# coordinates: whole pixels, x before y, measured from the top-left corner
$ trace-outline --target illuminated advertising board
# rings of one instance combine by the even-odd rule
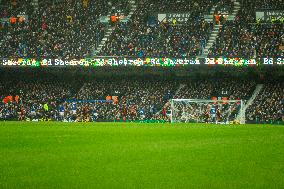
[[[118,66],[122,67],[125,66],[160,67],[171,67],[192,66],[205,65],[212,66],[216,65],[227,66],[255,66],[255,67],[263,65],[284,65],[284,58],[259,58],[255,59],[235,58],[136,58],[114,57],[97,57],[99,58],[94,58],[74,59],[70,60],[58,59],[43,59],[41,60],[24,58],[14,59],[0,59],[0,67],[101,67]]]

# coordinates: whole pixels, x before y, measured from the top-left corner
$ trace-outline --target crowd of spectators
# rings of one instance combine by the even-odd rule
[[[232,13],[232,12],[234,8],[234,1],[232,0],[219,0],[221,1],[217,1],[215,7],[215,14],[226,15],[226,16]]]
[[[61,82],[57,80],[49,80],[44,81],[39,79],[35,81],[12,81],[8,82],[4,81],[0,83],[1,89],[1,99],[0,110],[1,118],[5,120],[11,120],[23,118],[35,119],[46,118],[55,118],[54,116],[56,113],[58,105],[66,99],[72,98],[76,89],[75,85],[70,83],[65,82]]]
[[[94,49],[99,43],[103,37],[106,29],[105,25],[99,22],[100,16],[107,16],[111,12],[113,7],[120,7],[122,11],[129,12],[129,7],[125,5],[127,1],[109,1],[99,0],[95,1],[85,0],[80,1],[70,0],[47,1],[39,0],[39,4],[37,8],[32,5],[33,0],[15,0],[15,5],[9,1],[5,1],[1,7],[0,24],[0,34],[1,38],[0,43],[0,58],[64,58],[69,59],[87,57],[91,56]]]
[[[38,1],[38,6],[33,5],[33,0],[14,0],[10,1],[3,1],[0,8],[0,58],[61,58],[72,59],[92,56],[95,49],[99,44],[104,36],[107,26],[99,22],[100,17],[118,13],[126,15],[130,12],[131,6],[128,0],[117,1],[111,0],[107,1],[101,0],[96,1],[86,0],[78,1],[72,0]],[[188,56],[196,56],[202,54],[212,29],[213,25],[204,21],[203,16],[207,14],[215,7],[215,12],[233,11],[234,0],[198,0],[193,1],[181,0],[168,0],[158,1],[142,0],[136,2],[137,8],[128,23],[119,23],[114,26],[114,31],[98,55],[105,56],[136,56],[140,57],[155,56],[179,57]],[[216,42],[209,51],[209,56],[224,56],[231,57],[235,56],[250,57],[275,56],[283,56],[283,40],[284,34],[283,23],[269,25],[261,24],[256,24],[255,11],[261,9],[283,10],[283,0],[264,1],[260,0],[240,0],[241,8],[233,23],[224,22]],[[188,13],[187,21],[178,22],[178,18],[160,21],[155,18],[153,23],[153,16],[160,13]]]
[[[234,22],[236,23],[227,23],[223,25],[217,38],[215,43],[209,51],[208,57],[241,57],[245,58],[268,57],[284,57],[284,50],[280,47],[284,46],[284,24],[243,24]]]
[[[264,1],[260,0],[240,0],[241,8],[236,16],[234,21],[225,22],[220,30],[217,38],[215,43],[209,50],[208,57],[241,57],[245,58],[266,57],[284,57],[284,25],[283,20],[279,20],[263,21],[256,19],[256,11],[264,10],[273,10],[271,11],[283,10],[283,0]]]
[[[202,52],[205,47],[208,36],[213,26],[208,23],[204,22],[190,23],[186,25],[172,25],[167,22],[163,22],[162,24],[154,26],[153,27],[133,24],[132,23],[126,24],[121,24],[117,26],[114,32],[109,40],[102,50],[101,55],[120,56],[152,57],[193,57],[198,55]]]
[[[274,10],[283,10],[284,8],[283,1],[281,0],[239,0],[243,6],[243,8],[250,9],[252,11],[264,9],[269,10],[267,9]]]
[[[212,99],[212,97],[217,97],[215,98],[222,97],[227,97],[227,99],[234,100],[242,99],[244,100],[248,100],[251,96],[255,88],[256,84],[254,81],[246,81],[248,80],[241,81],[238,79],[234,80],[230,79],[217,79],[209,80],[205,79],[197,81],[185,83],[183,86],[175,96],[175,98],[188,99]]]
[[[1,97],[2,101],[0,104],[0,119],[5,120],[13,120],[17,119],[21,120],[40,121],[38,120],[72,121],[125,121],[162,119],[169,119],[158,114],[156,114],[173,95],[178,85],[173,81],[147,80],[123,79],[119,81],[110,79],[98,80],[91,82],[86,82],[83,84],[79,82],[59,82],[58,79],[52,79],[50,80],[40,80],[34,81],[32,80],[23,82],[18,80],[9,82],[3,81],[0,85]]]
[[[177,1],[169,0],[161,2],[159,1],[154,1],[144,0],[139,2],[137,9],[128,23],[121,23],[116,25],[113,33],[109,38],[105,45],[102,49],[100,55],[120,56],[157,57],[173,57],[196,56],[202,53],[203,50],[209,37],[210,32],[213,28],[213,24],[208,23],[203,20],[202,17],[209,12],[216,1],[190,1],[190,2],[183,0]],[[175,18],[171,20],[167,20],[151,22],[149,21],[153,13],[191,13],[186,22],[180,22]]]
[[[238,13],[236,17],[236,21],[240,22],[245,25],[249,23],[255,23],[260,21],[256,19],[256,11],[270,10],[275,11],[283,10],[284,8],[283,1],[281,0],[238,0],[239,3],[240,1],[241,8]]]
[[[163,107],[166,102],[173,96],[178,86],[176,82],[172,81],[147,80],[143,79],[141,80],[124,80],[118,81],[114,80],[108,81],[95,81],[91,83],[86,83],[82,89],[78,94],[78,98],[83,99],[95,99],[104,100],[108,98],[113,101],[110,103],[105,103],[99,107],[102,111],[98,111],[98,117],[104,120],[140,120],[163,119],[167,119],[167,117],[161,117],[161,115],[157,114]]]
[[[279,122],[284,119],[284,83],[280,81],[281,82],[274,83],[276,82],[265,83],[263,88],[258,95],[251,106],[247,109],[246,115],[247,117],[247,121],[251,122],[262,123],[272,123]]]
[[[192,15],[197,16],[201,16],[202,13],[208,14],[210,11],[213,5],[215,5],[221,0],[195,0],[191,1],[185,0],[156,0],[158,1],[142,0],[144,1],[142,2],[143,6],[150,6],[145,8],[147,8],[149,13],[155,11],[159,13],[185,13],[190,12]],[[147,10],[143,11],[143,12],[147,11]],[[225,1],[227,0],[222,0]]]
[[[189,99],[218,99],[237,100],[241,99],[245,102],[251,97],[256,86],[256,82],[250,80],[230,79],[226,79],[180,80],[174,80],[135,78],[125,78],[121,79],[115,78],[99,79],[80,81],[71,81],[63,80],[53,77],[45,76],[50,79],[43,79],[35,77],[22,81],[18,79],[14,80],[1,80],[0,87],[1,98],[0,109],[0,120],[11,120],[44,121],[48,120],[72,122],[89,121],[133,121],[156,120],[170,121],[170,99],[174,98]],[[247,121],[267,122],[272,121],[281,121],[283,114],[283,102],[284,98],[283,83],[280,82],[276,84],[265,83],[263,89],[249,108],[246,113]],[[197,104],[186,107],[179,106],[179,118],[183,116],[185,120],[194,119],[194,116],[201,115],[198,119],[202,121],[208,120],[204,111],[211,107],[206,103],[197,108]],[[231,116],[227,113],[231,111],[236,111],[234,115],[235,117],[240,106],[223,105],[217,107],[223,116]]]

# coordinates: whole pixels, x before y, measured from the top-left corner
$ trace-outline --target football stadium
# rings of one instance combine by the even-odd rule
[[[113,188],[176,189],[198,188],[231,189],[249,188],[276,189],[284,188],[284,0],[0,0],[0,188],[6,189],[39,188],[84,188],[109,189]]]

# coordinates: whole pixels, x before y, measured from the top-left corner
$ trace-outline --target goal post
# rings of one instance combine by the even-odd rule
[[[245,124],[245,111],[244,107],[243,100],[215,100],[193,99],[171,99],[170,104],[171,113],[170,116],[171,123],[184,123],[188,122],[201,123],[210,123],[229,124],[234,123]]]

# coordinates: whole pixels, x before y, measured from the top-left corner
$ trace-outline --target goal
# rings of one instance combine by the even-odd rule
[[[214,100],[192,99],[172,99],[170,104],[171,110],[170,118],[172,123],[184,123],[188,122],[201,123],[232,124],[233,123],[245,124],[245,112],[242,100]]]

